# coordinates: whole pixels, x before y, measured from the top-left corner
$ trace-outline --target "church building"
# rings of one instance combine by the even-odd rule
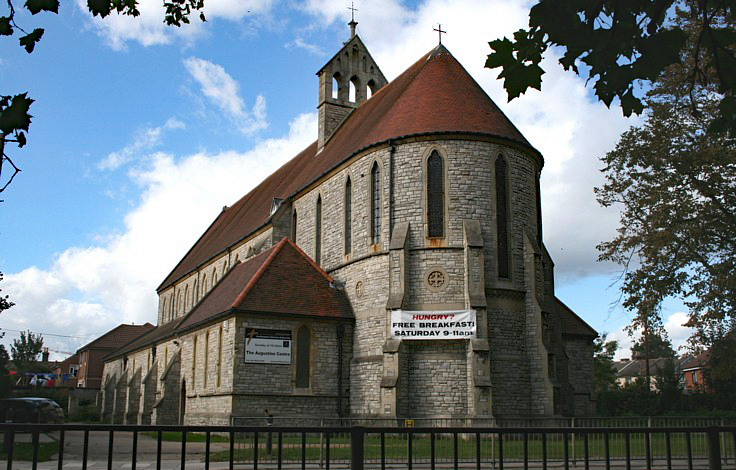
[[[592,345],[597,333],[554,295],[553,262],[542,241],[540,177],[544,159],[442,44],[433,49],[389,83],[356,32],[353,20],[350,39],[318,72],[318,134],[311,144],[238,201],[223,210],[158,287],[158,326],[105,357],[102,418],[107,422],[153,424],[230,424],[235,417],[263,416],[265,408],[278,417],[489,418],[592,415]]]

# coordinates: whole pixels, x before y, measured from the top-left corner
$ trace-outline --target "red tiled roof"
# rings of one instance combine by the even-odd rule
[[[177,326],[177,332],[206,321],[216,315],[232,311],[311,316],[327,318],[354,318],[348,299],[344,292],[333,285],[333,279],[320,268],[300,249],[291,240],[284,238],[275,246],[243,263],[237,264]]]
[[[147,323],[143,325],[134,325],[122,324],[82,347],[78,349],[77,353],[90,349],[116,349],[130,342],[154,328],[153,324]]]
[[[373,145],[404,136],[433,133],[477,133],[496,137],[522,144],[541,159],[540,155],[444,46],[437,46],[390,83],[379,90],[351,113],[331,137],[318,156],[316,141],[230,207],[222,212],[161,284],[159,290],[168,286],[266,224],[269,218],[273,198],[288,198],[307,186],[357,152]]]

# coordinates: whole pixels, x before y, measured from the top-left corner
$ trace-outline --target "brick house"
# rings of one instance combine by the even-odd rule
[[[55,387],[66,388],[76,388],[78,382],[79,356],[78,354],[74,354],[59,363],[52,371],[55,376]]]
[[[142,325],[134,325],[122,324],[118,326],[77,350],[77,354],[79,358],[79,366],[77,374],[77,387],[82,388],[99,389],[102,383],[103,369],[103,358],[111,352],[117,349],[155,327],[149,323]]]
[[[427,417],[477,418],[592,414],[592,343],[597,333],[554,295],[553,261],[543,243],[539,181],[543,158],[442,44],[434,48],[389,84],[351,24],[351,37],[319,72],[319,129],[316,141],[220,214],[158,287],[159,305],[156,329],[107,356],[103,382],[103,417],[110,422],[195,423],[227,424],[235,416],[262,416],[265,408],[280,416]]]

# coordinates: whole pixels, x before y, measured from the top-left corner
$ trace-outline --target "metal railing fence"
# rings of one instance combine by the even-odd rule
[[[187,426],[0,424],[5,439],[1,458],[6,470],[20,469],[41,470],[109,470],[230,469],[313,469],[348,468],[356,470],[367,468],[447,469],[486,468],[502,470],[508,468],[589,468],[664,469],[736,469],[736,426],[670,427],[395,427]]]

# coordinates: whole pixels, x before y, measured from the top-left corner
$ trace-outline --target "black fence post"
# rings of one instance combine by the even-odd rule
[[[719,428],[714,426],[710,426],[707,431],[708,448],[709,468],[711,470],[721,470],[721,453],[720,451]]]
[[[357,426],[351,427],[351,470],[363,470],[364,466],[364,439],[365,431],[363,427]]]

